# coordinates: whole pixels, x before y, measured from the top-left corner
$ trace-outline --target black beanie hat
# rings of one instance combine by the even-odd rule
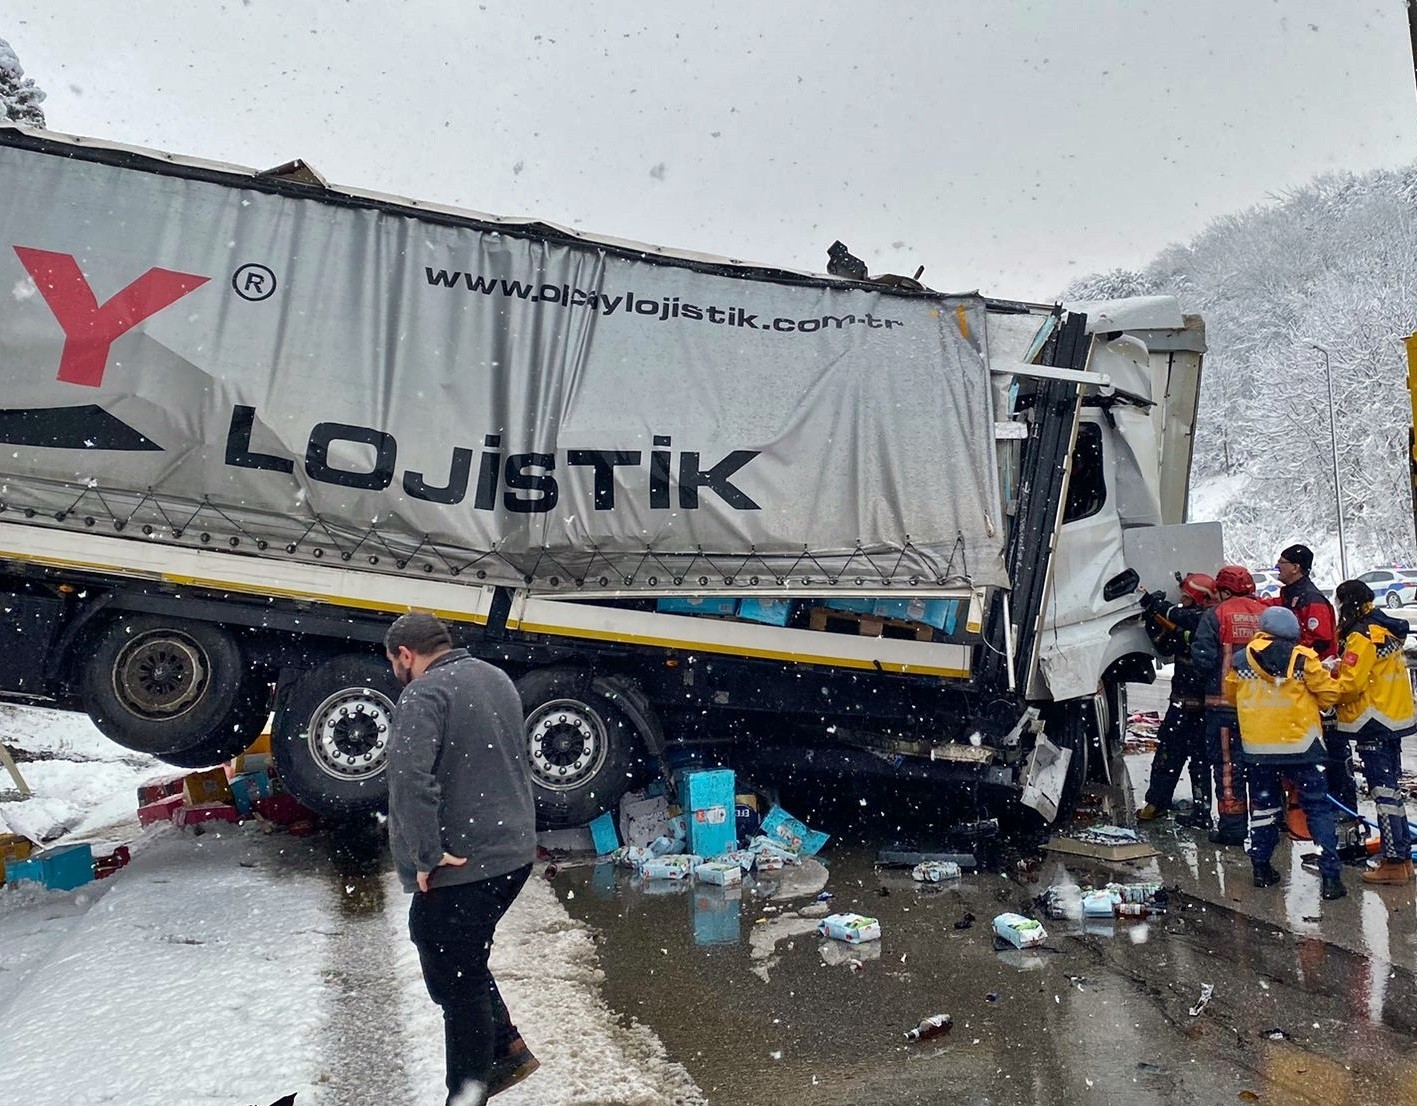
[[[1281,551],[1279,558],[1298,566],[1306,575],[1310,574],[1314,556],[1312,550],[1301,544],[1294,544]]]

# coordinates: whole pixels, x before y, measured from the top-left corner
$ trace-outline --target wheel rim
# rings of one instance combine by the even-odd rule
[[[309,749],[313,760],[326,775],[341,781],[360,781],[369,779],[384,771],[393,703],[388,697],[373,688],[353,687],[339,690],[327,698],[312,714],[308,738]]]
[[[598,713],[584,702],[568,699],[558,699],[539,706],[527,720],[528,753],[534,780],[541,787],[555,791],[568,791],[583,785],[604,767],[608,751],[608,739],[605,721]]]
[[[149,720],[168,720],[180,717],[194,708],[203,698],[210,680],[210,662],[205,650],[193,639],[177,631],[164,629],[139,635],[124,645],[115,660],[112,670],[113,691],[119,702],[132,713]]]

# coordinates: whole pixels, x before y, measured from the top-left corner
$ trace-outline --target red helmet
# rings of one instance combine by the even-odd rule
[[[1253,578],[1249,570],[1242,566],[1232,565],[1225,565],[1217,574],[1214,582],[1217,589],[1221,591],[1228,591],[1237,596],[1253,595],[1256,589]]]
[[[1219,599],[1216,580],[1208,575],[1200,573],[1190,573],[1185,576],[1180,585],[1180,589],[1183,594],[1190,597],[1198,606],[1207,607],[1215,604]]]

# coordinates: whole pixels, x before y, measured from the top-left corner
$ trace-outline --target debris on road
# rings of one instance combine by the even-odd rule
[[[1098,825],[1069,836],[1056,835],[1043,846],[1046,851],[1112,861],[1140,859],[1158,855],[1157,850],[1143,840],[1135,830],[1113,825]]]
[[[996,916],[993,922],[993,932],[999,938],[1018,949],[1031,948],[1042,944],[1047,938],[1047,933],[1041,923],[1034,919],[1019,914],[1006,912]]]
[[[818,929],[821,934],[829,938],[853,944],[857,944],[879,940],[881,936],[881,927],[877,919],[852,913],[831,914],[818,923]]]
[[[954,1024],[951,1016],[947,1014],[936,1014],[924,1019],[915,1027],[905,1032],[906,1039],[912,1041],[925,1040],[948,1033]]]
[[[961,878],[962,871],[959,864],[948,861],[931,860],[919,863],[912,869],[911,874],[912,879],[918,882],[938,883],[943,881]]]
[[[1197,1017],[1203,1012],[1214,994],[1214,985],[1207,983],[1203,983],[1197,1003],[1190,1008],[1189,1013],[1191,1017]]]

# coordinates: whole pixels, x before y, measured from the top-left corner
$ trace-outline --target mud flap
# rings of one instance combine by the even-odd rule
[[[1056,746],[1041,733],[1037,738],[1024,776],[1021,803],[1035,810],[1050,824],[1057,818],[1073,750]]]

